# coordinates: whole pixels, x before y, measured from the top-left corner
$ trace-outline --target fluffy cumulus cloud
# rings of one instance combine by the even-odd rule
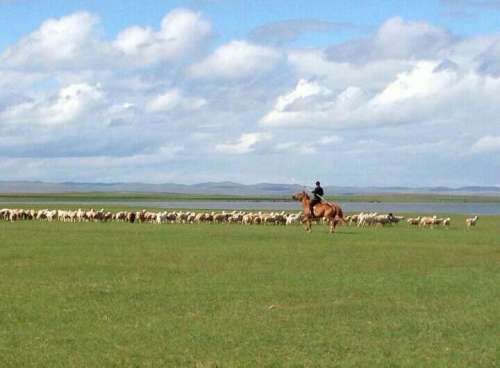
[[[218,48],[204,60],[191,66],[189,70],[189,74],[191,78],[233,80],[239,80],[259,76],[267,73],[274,69],[280,60],[281,56],[280,52],[272,48],[253,44],[245,41],[233,41]]]
[[[53,97],[45,100],[24,102],[10,106],[1,113],[0,116],[5,123],[30,124],[57,124],[73,122],[83,119],[86,115],[91,113],[92,109],[96,108],[103,99],[104,95],[99,85],[94,86],[84,83],[69,85],[63,88]]]
[[[96,26],[99,18],[86,12],[80,12],[57,19],[50,19],[44,22],[39,28],[23,38],[2,53],[0,59],[3,65],[27,69],[36,68],[51,68],[57,66],[70,68],[74,67],[78,68],[90,63],[98,61],[106,51],[106,45],[100,42],[97,36]]]
[[[182,59],[196,52],[210,36],[212,31],[211,24],[198,13],[184,9],[178,9],[172,11],[163,18],[160,30],[155,31],[150,28],[137,26],[131,27],[124,30],[118,35],[113,45],[127,57],[135,61],[136,64],[141,65],[154,63],[162,61],[173,61]]]
[[[300,80],[293,90],[277,98],[275,105],[260,121],[261,125],[269,127],[304,127],[318,126],[334,129],[390,125],[427,124],[434,122],[447,122],[454,125],[471,123],[477,119],[495,120],[496,108],[492,108],[496,99],[500,92],[500,79],[484,76],[473,70],[457,70],[454,63],[426,60],[415,62],[410,69],[394,76],[392,81],[379,90],[372,90],[358,86],[349,86],[336,91],[312,81]],[[485,124],[478,121],[478,125]]]
[[[364,99],[364,95],[361,89],[354,87],[350,87],[335,96],[331,90],[317,83],[300,80],[295,88],[290,92],[278,98],[273,110],[264,116],[261,121],[261,125],[272,127],[312,127],[320,125],[340,123],[347,124],[351,123],[350,115],[355,113]]]
[[[261,26],[246,39],[219,38],[216,25],[204,14],[190,9],[173,9],[156,25],[132,25],[108,37],[98,15],[84,11],[48,20],[0,52],[0,173],[4,179],[99,181],[190,182],[211,180],[258,181],[310,181],[311,176],[324,182],[341,185],[435,185],[500,184],[500,108],[497,102],[500,97],[500,37],[494,34],[460,37],[427,22],[391,17],[363,36],[317,47],[295,48],[287,42],[306,32],[328,32],[341,29],[340,24],[313,20],[286,20]],[[280,30],[279,40],[268,40],[268,30]]]
[[[118,34],[115,40],[108,42],[102,36],[99,25],[99,18],[87,12],[81,12],[62,17],[58,19],[50,19],[44,22],[40,27],[5,50],[0,57],[2,64],[13,68],[36,69],[74,69],[79,70],[93,68],[117,68],[145,67],[149,65],[163,62],[172,63],[180,62],[196,53],[211,36],[211,23],[203,18],[201,14],[185,9],[176,9],[167,14],[162,20],[159,31],[149,27],[135,26],[125,29]]]

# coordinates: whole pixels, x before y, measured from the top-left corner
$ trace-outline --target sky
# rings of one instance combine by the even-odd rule
[[[213,181],[231,181],[248,184],[261,182],[307,184],[320,180],[326,185],[353,186],[433,186],[500,185],[500,0],[349,1],[239,0],[140,1],[122,0],[0,0],[0,180],[37,180],[51,182],[94,182],[195,183]]]

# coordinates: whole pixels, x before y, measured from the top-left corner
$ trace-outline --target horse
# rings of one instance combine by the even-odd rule
[[[336,227],[339,222],[346,223],[344,218],[342,209],[338,204],[329,202],[322,202],[315,205],[313,209],[314,217],[319,218],[324,218],[330,226],[330,233],[334,233]],[[293,194],[292,198],[297,201],[301,202],[303,206],[303,210],[304,216],[302,221],[305,225],[305,229],[307,232],[311,232],[311,218],[312,218],[309,207],[310,199],[309,195],[304,191]]]

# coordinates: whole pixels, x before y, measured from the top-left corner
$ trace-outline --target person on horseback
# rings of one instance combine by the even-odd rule
[[[315,217],[313,209],[316,204],[321,203],[322,198],[321,198],[324,194],[323,188],[320,186],[320,182],[316,180],[316,185],[315,189],[311,192],[313,195],[313,197],[309,205],[310,212],[310,216],[313,218]]]

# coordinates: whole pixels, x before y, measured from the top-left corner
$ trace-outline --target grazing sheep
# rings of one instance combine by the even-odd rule
[[[9,209],[1,209],[0,212],[0,220],[4,220],[8,219],[10,211]]]
[[[57,219],[58,210],[54,210],[52,211],[48,211],[46,215],[47,220],[50,222],[51,222],[55,219]]]
[[[187,219],[187,223],[193,224],[194,222],[195,224],[196,214],[197,213],[192,212],[188,214]]]
[[[394,223],[399,223],[399,222],[404,220],[406,218],[403,216],[393,216],[392,221]]]
[[[204,219],[205,213],[197,213],[194,218],[194,223],[202,223]]]
[[[230,212],[194,212],[190,211],[152,212],[144,210],[131,212],[127,211],[121,211],[114,213],[109,211],[92,209],[88,210],[46,209],[37,210],[11,209],[5,208],[0,210],[0,220],[11,221],[31,220],[69,222],[115,222],[168,224],[179,223],[189,224],[206,223],[220,223],[255,225],[285,225],[300,224],[303,219],[303,212],[289,213],[284,211],[278,212],[250,212],[234,210]],[[403,217],[390,214],[362,213],[345,218],[336,217],[330,221],[338,223],[347,221],[358,226],[373,226],[379,224],[383,226],[396,223],[404,219]],[[449,219],[437,219],[435,215],[431,219],[432,224],[438,224],[449,225]],[[408,223],[412,222],[420,224],[420,217],[416,219],[408,219]],[[324,218],[315,221],[326,223]]]
[[[115,214],[115,220],[119,222],[123,222],[127,221],[127,213],[125,211],[121,211]]]
[[[228,218],[228,214],[226,214],[223,210],[223,212],[219,214],[215,214],[213,217],[213,222],[216,223],[222,223],[226,222]]]
[[[250,213],[246,214],[245,214],[242,219],[242,224],[248,225],[252,225],[253,223],[254,215]]]
[[[253,219],[253,222],[252,223],[256,225],[258,225],[262,223],[262,219],[261,217],[257,215],[257,217],[256,215]]]
[[[368,226],[375,225],[377,222],[377,217],[380,215],[376,212],[372,212],[374,213],[360,213],[358,217],[358,227],[363,226]]]
[[[127,215],[127,222],[132,223],[134,223],[136,219],[136,213],[134,212],[129,212]]]
[[[422,227],[427,227],[427,226],[431,228],[432,229],[434,225],[434,222],[437,217],[438,216],[434,216],[432,217],[422,217],[419,223],[419,226]]]
[[[435,216],[434,215],[433,224],[434,225],[442,225],[444,221],[444,219],[442,218],[438,218]]]
[[[407,221],[408,225],[419,225],[420,223],[421,218],[420,216],[416,218],[408,218]]]
[[[358,223],[358,219],[360,214],[356,214],[349,216],[349,217],[348,221],[347,218],[346,217],[346,222],[347,220],[350,227],[351,226],[354,224],[357,224]]]
[[[380,224],[380,225],[384,226],[388,224],[392,224],[394,221],[394,217],[391,212],[390,214],[384,215],[378,215],[374,217],[374,224]]]
[[[289,214],[286,219],[286,225],[300,224],[302,219],[302,212],[294,214]]]
[[[476,226],[478,220],[478,216],[477,215],[472,218],[467,218],[466,221],[467,228],[472,228],[470,227]]]

